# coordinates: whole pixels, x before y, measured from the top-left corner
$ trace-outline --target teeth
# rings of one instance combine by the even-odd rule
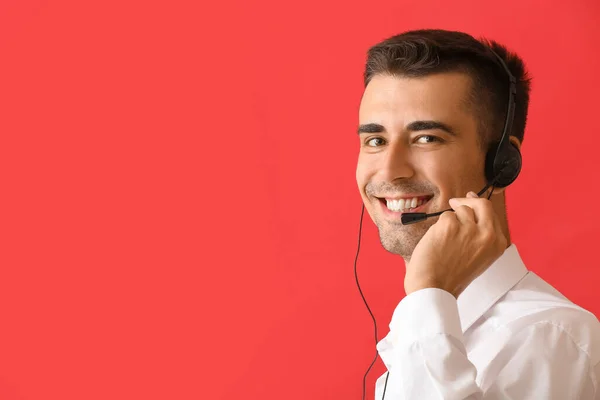
[[[397,201],[397,204],[395,204],[395,208],[400,209],[404,209],[405,207],[405,199],[401,199]]]
[[[407,211],[421,205],[426,201],[415,197],[411,199],[387,200],[386,201],[388,209],[395,212]]]

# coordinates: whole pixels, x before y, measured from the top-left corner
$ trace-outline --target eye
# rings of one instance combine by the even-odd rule
[[[365,141],[365,145],[368,147],[377,147],[382,145],[386,142],[385,141],[383,138],[379,137],[373,137],[375,138],[370,138]]]
[[[424,144],[436,142],[441,142],[443,141],[439,138],[435,136],[429,135],[424,135],[417,138],[416,141],[421,144]]]

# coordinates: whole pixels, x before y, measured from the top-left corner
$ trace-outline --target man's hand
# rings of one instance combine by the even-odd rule
[[[415,248],[408,264],[405,280],[405,290],[407,295],[415,291],[426,288],[439,288],[447,291],[457,298],[468,285],[502,255],[507,246],[507,240],[501,229],[499,221],[492,207],[492,203],[484,198],[479,198],[471,191],[466,198],[450,199],[450,205],[456,212],[446,212],[440,215],[439,219],[426,233]]]

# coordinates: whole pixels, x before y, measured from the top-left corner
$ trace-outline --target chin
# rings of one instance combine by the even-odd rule
[[[385,224],[377,224],[382,247],[389,252],[400,256],[406,260],[410,259],[411,255],[421,239],[425,234],[434,221],[426,220],[413,225],[405,226],[399,226],[383,223]]]

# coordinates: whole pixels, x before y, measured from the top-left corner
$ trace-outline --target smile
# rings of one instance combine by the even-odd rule
[[[423,196],[418,196],[398,198],[379,198],[380,202],[390,211],[396,213],[408,212],[412,212],[420,208],[428,202],[433,196],[431,195],[421,195]]]

